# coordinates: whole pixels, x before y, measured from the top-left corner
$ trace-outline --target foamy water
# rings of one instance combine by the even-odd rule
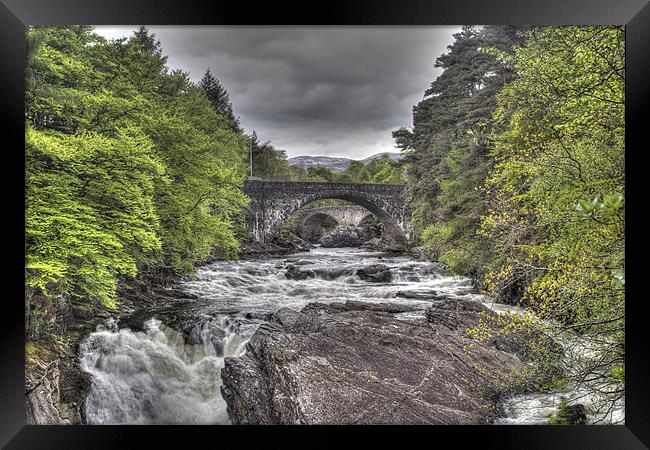
[[[466,299],[480,302],[499,313],[524,313],[520,308],[496,303],[475,292],[468,278],[444,275],[438,265],[417,261],[407,256],[390,256],[349,248],[329,249],[317,248],[309,252],[284,257],[232,262],[222,261],[199,268],[196,280],[182,283],[177,287],[197,297],[148,312],[152,317],[146,321],[142,331],[108,325],[91,334],[81,345],[82,367],[92,375],[92,384],[86,407],[87,422],[98,424],[229,424],[226,406],[220,394],[220,373],[226,356],[242,356],[248,339],[269,314],[284,306],[299,310],[310,302],[345,302],[349,300],[398,303],[416,307],[415,311],[397,314],[403,320],[424,320],[424,311],[435,297]],[[577,388],[569,392],[513,396],[504,400],[503,406],[506,416],[497,420],[498,424],[526,424],[547,423],[548,415],[557,412],[560,396],[566,396],[591,407],[593,402]],[[394,277],[390,283],[367,283],[356,275],[356,269],[372,264],[386,264]],[[285,275],[289,263],[302,270],[310,271],[316,276],[303,280],[288,280]],[[611,414],[610,423],[624,419],[624,405],[618,405]]]

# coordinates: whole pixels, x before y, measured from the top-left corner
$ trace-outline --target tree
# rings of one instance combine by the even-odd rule
[[[199,87],[203,90],[208,100],[213,107],[216,113],[226,118],[230,126],[234,131],[238,132],[242,131],[240,126],[239,119],[234,116],[232,105],[230,101],[229,96],[226,90],[221,84],[219,80],[213,76],[209,68],[208,68],[199,83]]]
[[[495,94],[513,78],[514,72],[488,48],[510,53],[514,44],[522,42],[521,28],[509,26],[487,26],[482,29],[472,26],[464,26],[461,32],[454,35],[454,42],[448,47],[449,51],[436,59],[435,66],[445,70],[425,92],[425,98],[413,108],[413,129],[401,128],[392,134],[405,156],[405,164],[409,171],[408,191],[412,201],[414,231],[431,255],[448,264],[454,272],[471,276],[480,284],[485,264],[489,261],[488,245],[476,233],[486,204],[482,191],[478,190],[490,171],[493,162],[488,153],[491,124],[490,117],[496,106]]]
[[[366,167],[364,166],[359,172],[358,179],[357,177],[358,182],[363,183],[370,183],[371,179],[371,177],[370,173]]]
[[[270,141],[260,142],[255,131],[253,131],[250,140],[252,146],[253,162],[253,175],[257,177],[262,177],[277,180],[291,180],[293,175],[297,173],[291,170],[287,160],[286,151],[274,147]]]
[[[365,168],[370,176],[369,182],[372,183],[399,184],[404,182],[403,174],[404,168],[397,162],[389,158],[387,154],[373,160],[367,164]]]
[[[28,28],[25,113],[26,121],[26,295],[29,305],[41,307],[56,301],[100,302],[114,308],[117,285],[138,276],[174,277],[193,272],[195,264],[205,260],[215,250],[229,257],[236,257],[243,223],[243,210],[247,200],[239,188],[245,177],[247,137],[225,124],[201,91],[182,71],[169,71],[160,45],[144,26],[137,30],[131,38],[107,42],[86,26],[57,27],[39,26]]]
[[[315,181],[322,181],[333,182],[333,175],[332,171],[321,165],[312,166],[307,168],[307,174],[309,179]]]
[[[624,297],[624,197],[625,182],[624,115],[625,59],[624,28],[614,26],[567,26],[536,28],[528,33],[525,47],[516,47],[513,55],[499,55],[519,76],[499,92],[492,155],[497,162],[484,187],[490,208],[481,219],[480,233],[490,240],[493,257],[485,284],[489,293],[501,298],[517,293],[515,300],[534,309],[546,333],[554,337],[571,336],[570,342],[580,342],[581,349],[566,349],[569,358],[557,361],[567,378],[601,399],[594,414],[602,420],[614,404],[623,400],[625,302]],[[533,359],[543,370],[555,356],[540,348]]]
[[[358,180],[360,172],[362,171],[365,166],[361,161],[351,161],[345,171],[350,177],[350,178],[354,180]]]

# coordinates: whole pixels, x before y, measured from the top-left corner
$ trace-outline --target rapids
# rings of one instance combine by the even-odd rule
[[[137,311],[131,315],[142,319],[137,327],[127,321],[119,327],[111,320],[89,336],[80,346],[81,367],[92,375],[92,383],[86,403],[86,417],[89,424],[229,424],[225,403],[220,394],[220,373],[225,357],[242,356],[247,341],[260,323],[280,307],[299,309],[311,302],[344,302],[351,300],[370,302],[397,302],[417,307],[417,311],[399,314],[403,320],[421,320],[430,301],[437,296],[468,299],[481,302],[497,312],[522,312],[518,308],[496,303],[477,293],[467,278],[444,275],[442,268],[434,263],[417,261],[408,256],[396,256],[369,252],[354,248],[316,248],[309,252],[283,257],[235,261],[220,261],[199,268],[195,280],[180,283],[176,288],[191,294],[197,299],[180,301],[155,311]],[[539,394],[506,398],[502,406],[505,416],[496,422],[501,424],[546,423],[548,414],[556,412],[560,394]],[[361,280],[355,273],[357,269],[372,264],[386,264],[394,277],[390,283],[374,283]],[[299,269],[313,271],[315,277],[302,280],[286,279],[285,274],[290,263]]]

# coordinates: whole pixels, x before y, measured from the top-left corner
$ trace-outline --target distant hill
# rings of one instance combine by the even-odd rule
[[[339,172],[344,171],[353,160],[348,158],[340,158],[324,156],[298,156],[287,159],[289,164],[306,168],[319,165],[323,166],[334,172]],[[388,155],[393,161],[399,161],[402,159],[402,155],[398,152],[383,152],[371,156],[360,161],[364,164],[367,164],[373,160],[381,157],[384,155]]]
[[[361,160],[362,163],[367,164],[375,159],[379,158],[385,155],[386,155],[391,159],[395,161],[400,161],[404,158],[403,157],[400,152],[381,152]]]
[[[332,171],[344,171],[353,160],[346,158],[336,158],[324,156],[298,156],[287,159],[289,164],[299,166],[306,169],[310,167],[320,165],[325,167]]]

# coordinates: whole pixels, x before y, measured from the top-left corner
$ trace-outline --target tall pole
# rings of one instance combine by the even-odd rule
[[[249,158],[250,174],[251,178],[253,175],[253,152],[252,139],[252,135],[249,142]]]

